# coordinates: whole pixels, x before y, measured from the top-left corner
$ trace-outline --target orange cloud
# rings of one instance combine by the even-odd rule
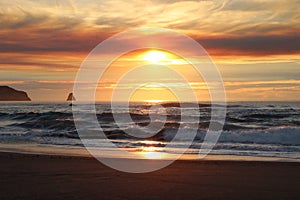
[[[239,99],[246,98],[281,99],[298,98],[298,79],[300,47],[300,13],[297,9],[300,5],[299,0],[284,0],[280,1],[260,0],[217,0],[213,1],[191,0],[177,0],[161,1],[157,0],[141,1],[136,0],[130,1],[117,0],[95,1],[63,0],[25,1],[11,0],[0,2],[0,84],[14,85],[24,89],[28,88],[33,94],[35,90],[47,96],[46,91],[59,91],[59,97],[54,93],[51,98],[62,100],[72,87],[72,82],[82,61],[93,48],[102,41],[116,33],[132,28],[145,27],[160,27],[173,29],[190,36],[203,45],[218,63],[226,84],[231,99]],[[155,41],[155,34],[150,37],[151,42],[164,42],[172,47],[172,43],[166,38],[162,41]],[[112,79],[107,79],[103,86],[113,88]],[[107,55],[116,49],[113,48],[107,49]],[[133,41],[140,44],[147,43],[147,41]],[[39,99],[43,95],[37,95],[32,97]],[[189,47],[182,46],[188,53]],[[196,84],[199,90],[204,87]],[[275,93],[273,88],[280,90]]]

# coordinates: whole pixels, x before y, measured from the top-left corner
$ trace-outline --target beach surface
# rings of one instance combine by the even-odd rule
[[[121,172],[108,168],[93,158],[55,155],[41,155],[9,153],[0,153],[1,170],[0,199],[31,199],[106,199],[216,199],[300,199],[300,193],[299,189],[300,181],[300,163],[286,162],[228,161],[194,161],[180,160],[161,170],[144,174],[130,174]]]

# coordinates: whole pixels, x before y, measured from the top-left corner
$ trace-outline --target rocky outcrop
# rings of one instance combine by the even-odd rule
[[[19,91],[12,88],[8,86],[0,86],[0,101],[31,101],[31,100],[28,96],[26,92],[22,91]]]
[[[75,97],[74,97],[73,93],[69,93],[68,98],[67,96],[67,101],[76,101]]]

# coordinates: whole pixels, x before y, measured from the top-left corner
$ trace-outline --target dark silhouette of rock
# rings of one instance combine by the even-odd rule
[[[28,96],[26,92],[22,91],[19,91],[12,88],[8,86],[0,86],[0,101],[31,101],[31,100]]]
[[[75,97],[74,97],[73,93],[69,93],[68,98],[67,96],[67,101],[76,101]]]

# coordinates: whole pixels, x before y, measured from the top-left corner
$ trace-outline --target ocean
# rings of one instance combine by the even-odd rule
[[[271,158],[286,161],[300,161],[300,102],[229,102],[227,105],[227,113],[224,127],[217,143],[209,154],[209,156],[217,156],[218,158],[233,157],[243,159],[249,157],[253,157],[263,159]],[[15,151],[26,151],[25,145],[37,146],[35,154],[40,152],[42,148],[53,149],[61,148],[71,150],[65,152],[72,152],[72,149],[85,149],[79,137],[73,120],[72,107],[66,102],[59,103],[15,102],[2,102],[0,105],[0,151],[8,151],[7,145],[13,146]],[[144,126],[148,124],[150,120],[149,115],[149,109],[152,104],[148,103],[135,103],[130,105],[129,113],[133,119],[133,123],[127,123],[116,125],[109,103],[97,103],[96,108],[98,120],[107,138],[118,147],[133,152],[153,151],[175,154],[184,146],[186,141],[184,137],[166,152],[164,148],[176,133],[180,124],[185,123],[185,128],[187,132],[190,128],[195,128],[195,124],[189,124],[189,121],[181,122],[181,109],[177,104],[167,103],[162,103],[166,110],[162,115],[166,115],[167,120],[160,132],[151,138],[138,138],[130,136],[122,130],[129,129],[134,125]],[[211,106],[207,103],[199,104],[200,114],[200,123],[196,125],[197,129],[197,134],[189,148],[185,153],[186,158],[196,159],[210,122]],[[127,110],[124,106],[119,106],[116,114],[124,114]],[[108,147],[103,146],[106,152],[110,152]],[[155,114],[160,114],[159,110]]]

